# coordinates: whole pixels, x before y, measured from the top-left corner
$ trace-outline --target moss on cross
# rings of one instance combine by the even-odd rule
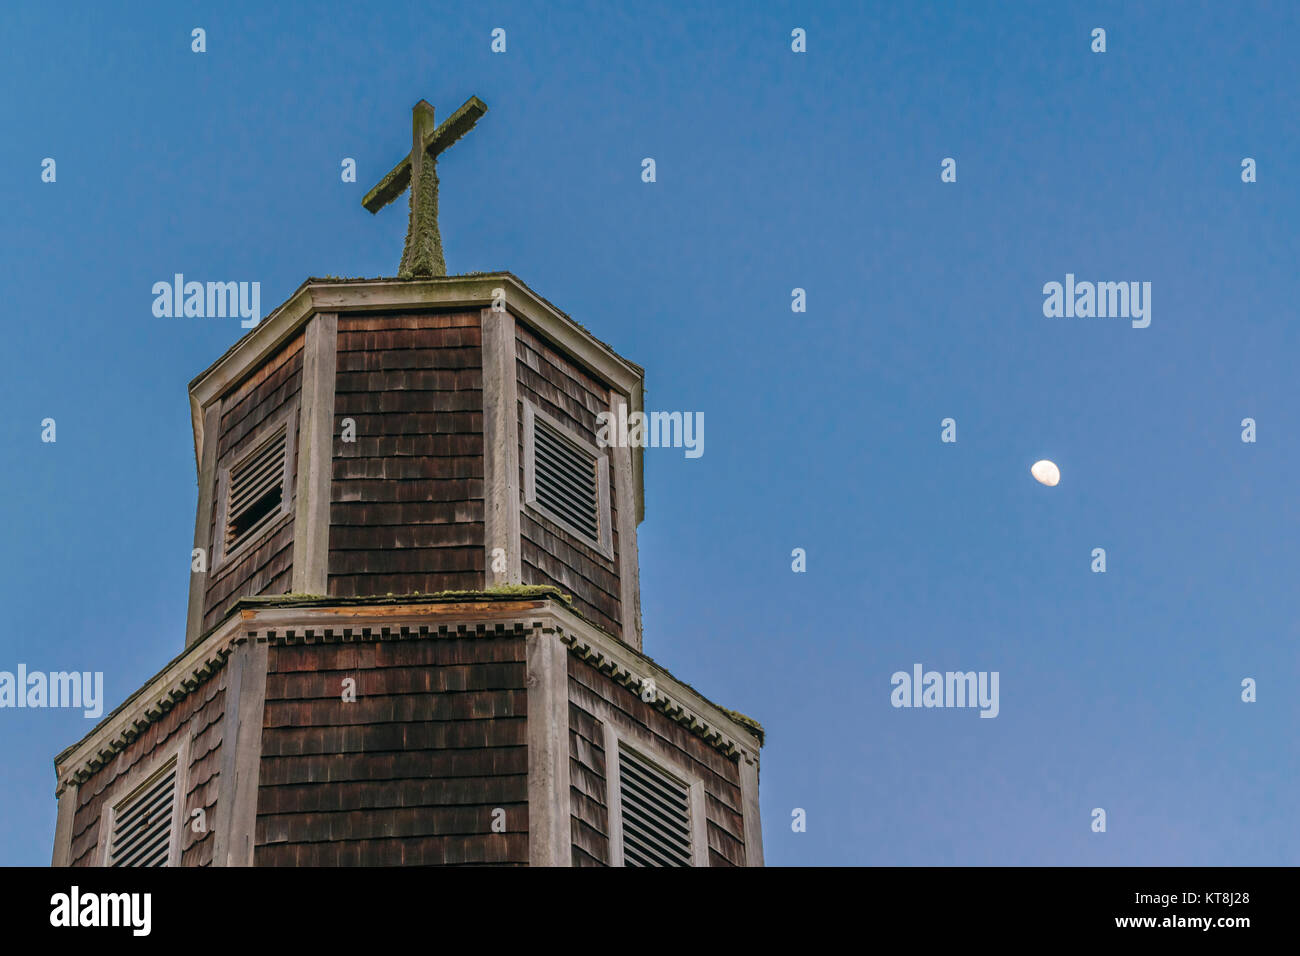
[[[435,128],[433,107],[423,99],[413,108],[411,152],[388,173],[363,199],[363,206],[373,213],[392,202],[410,186],[408,227],[403,254],[398,273],[400,278],[440,277],[447,275],[438,222],[439,182],[436,169],[437,157],[468,131],[488,109],[478,97],[472,97],[443,123]]]

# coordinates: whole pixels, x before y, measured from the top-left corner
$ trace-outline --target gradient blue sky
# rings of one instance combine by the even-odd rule
[[[675,4],[419,4],[7,4],[3,13],[0,275],[6,299],[0,496],[1,668],[104,670],[111,709],[182,649],[196,483],[186,386],[242,333],[237,319],[155,319],[150,285],[171,278],[260,281],[267,313],[310,275],[391,276],[401,253],[405,201],[371,217],[359,199],[409,148],[410,105],[426,97],[443,117],[475,93],[491,111],[440,163],[442,228],[450,272],[508,269],[647,370],[647,407],[705,413],[705,456],[649,450],[640,544],[646,651],[716,701],[758,717],[769,731],[761,772],[768,864],[1295,864],[1299,858],[1297,452],[1297,8],[1287,4]],[[52,756],[92,728],[76,711],[0,710],[0,863],[47,864],[55,820]],[[928,668],[1000,671],[1002,714],[891,708],[890,675],[919,661]],[[1041,287],[1070,271],[1082,279],[1151,281],[1153,323],[1043,317]],[[1055,490],[1033,483],[1027,467],[1041,456],[1057,460],[1065,478]],[[940,184],[940,160],[958,159],[958,183]],[[1089,572],[1091,548],[1107,548],[1108,573]],[[958,443],[940,443],[940,419],[958,420]],[[342,158],[357,159],[359,183],[339,182]],[[1242,157],[1258,160],[1258,184],[1240,182]],[[794,26],[808,30],[808,54],[789,51]],[[1091,833],[1089,812],[1107,808],[1109,832]],[[192,27],[207,29],[207,54],[190,53]],[[489,32],[508,30],[508,53],[490,53]],[[1259,680],[1258,703],[1238,699],[1245,676]],[[1240,442],[1244,416],[1258,420],[1258,444]],[[808,289],[808,313],[790,312],[794,286]],[[58,420],[58,444],[40,443],[44,417]],[[1105,55],[1089,52],[1095,26],[1109,31]],[[793,547],[808,550],[808,573],[791,573]],[[58,183],[39,181],[45,156],[58,160]],[[657,159],[658,183],[640,182],[644,156]],[[791,833],[792,808],[807,809],[808,832]]]

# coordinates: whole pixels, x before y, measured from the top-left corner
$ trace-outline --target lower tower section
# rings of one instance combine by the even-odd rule
[[[55,865],[310,866],[361,865],[600,865],[743,866],[763,863],[758,804],[759,725],[711,703],[647,658],[584,620],[555,588],[510,587],[401,598],[260,597],[242,599],[228,618],[101,723],[87,738],[58,756],[59,808]]]

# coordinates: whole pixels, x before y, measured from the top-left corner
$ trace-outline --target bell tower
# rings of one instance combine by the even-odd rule
[[[489,863],[507,865],[762,865],[757,772],[763,730],[753,721],[712,703],[642,654],[636,534],[643,515],[642,450],[600,442],[599,415],[641,410],[644,373],[507,271],[447,277],[437,225],[437,157],[483,117],[487,107],[474,97],[439,126],[424,100],[414,108],[412,150],[362,201],[374,213],[409,189],[408,235],[397,278],[356,280],[311,279],[189,385],[199,483],[184,652],[56,762],[60,805],[53,860],[62,865],[328,865]]]

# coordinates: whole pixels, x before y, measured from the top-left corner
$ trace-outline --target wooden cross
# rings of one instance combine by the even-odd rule
[[[410,185],[408,229],[398,275],[403,278],[445,276],[446,270],[438,224],[438,180],[436,170],[437,157],[466,133],[488,109],[478,97],[473,96],[435,130],[433,107],[423,99],[413,107],[412,150],[362,200],[363,206],[373,214],[393,201]]]

